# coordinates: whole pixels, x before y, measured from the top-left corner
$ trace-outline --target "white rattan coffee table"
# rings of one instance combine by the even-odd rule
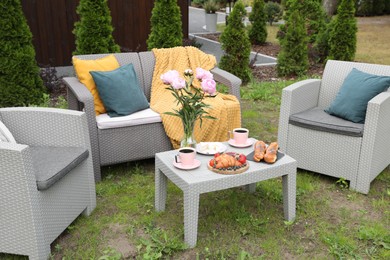
[[[201,161],[201,166],[192,170],[182,170],[174,167],[173,163],[177,150],[171,151],[157,153],[155,157],[155,205],[156,211],[164,211],[166,202],[167,190],[167,180],[169,179],[183,191],[184,197],[184,239],[188,246],[192,248],[196,245],[197,237],[199,198],[200,194],[239,186],[246,185],[249,192],[254,192],[256,187],[256,183],[262,181],[282,176],[284,215],[286,220],[290,221],[294,219],[296,210],[296,176],[297,162],[286,154],[273,164],[257,163],[248,160],[249,169],[243,173],[235,175],[225,175],[214,173],[207,168],[207,164],[212,157],[210,156],[198,154],[196,158]],[[245,154],[248,154],[252,152],[253,147],[241,148],[232,147],[227,144],[228,148],[227,152],[232,151]]]

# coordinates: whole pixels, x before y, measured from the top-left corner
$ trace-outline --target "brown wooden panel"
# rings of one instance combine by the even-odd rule
[[[71,65],[71,61],[72,53],[75,49],[75,38],[72,32],[74,28],[74,23],[79,20],[76,10],[80,0],[22,0],[22,7],[31,31],[33,35],[33,44],[35,48],[37,62],[42,65],[63,66]],[[150,32],[150,22],[151,14],[154,4],[154,0],[107,0],[111,13],[114,30],[113,35],[116,41],[121,47],[123,51],[145,51],[147,48],[146,41]],[[188,0],[178,0],[182,15],[183,33],[184,37],[188,37]]]

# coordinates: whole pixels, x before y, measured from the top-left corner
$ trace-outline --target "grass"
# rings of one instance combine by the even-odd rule
[[[146,160],[101,168],[104,180],[96,185],[97,206],[90,217],[81,216],[56,240],[52,244],[52,259],[219,259],[390,259],[390,172],[388,168],[373,181],[369,195],[363,195],[349,190],[346,186],[348,182],[325,176],[300,170],[297,177],[297,210],[295,222],[286,222],[283,217],[281,178],[265,181],[257,184],[257,191],[252,194],[246,193],[241,187],[200,195],[198,243],[194,249],[187,249],[183,242],[183,193],[169,181],[166,212],[154,212],[154,160]],[[249,128],[252,136],[269,142],[277,139],[277,130],[281,91],[293,81],[277,81],[275,82],[253,82],[241,89],[242,103],[243,126]],[[371,51],[375,62],[389,59],[389,53],[377,56],[374,50],[358,48],[358,56]],[[23,259],[23,257],[0,254],[0,259]],[[377,42],[371,39],[371,45],[376,46]],[[359,23],[359,33],[363,32]],[[363,57],[362,61],[371,62]]]

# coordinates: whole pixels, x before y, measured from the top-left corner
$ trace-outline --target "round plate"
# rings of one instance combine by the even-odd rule
[[[227,146],[220,142],[199,142],[196,147],[197,153],[207,155],[213,155],[217,153],[221,153],[227,150]]]
[[[229,145],[233,146],[234,147],[241,148],[248,147],[252,145],[254,143],[255,139],[247,139],[246,143],[244,144],[236,144],[235,140],[233,139],[229,139],[228,141]]]
[[[173,165],[177,168],[184,170],[189,170],[194,169],[200,166],[201,164],[200,160],[194,159],[194,164],[190,165],[183,165],[180,163],[176,163],[176,161],[173,161]]]

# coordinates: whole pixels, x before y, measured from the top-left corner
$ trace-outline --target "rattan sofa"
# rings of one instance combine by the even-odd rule
[[[161,122],[151,123],[126,127],[122,127],[107,129],[99,129],[97,126],[93,98],[87,88],[75,77],[65,77],[63,80],[67,88],[68,105],[70,109],[84,111],[87,115],[91,141],[95,175],[95,181],[101,180],[100,166],[109,165],[130,161],[150,158],[154,157],[155,153],[172,149],[170,141],[166,135],[163,126]],[[154,52],[148,51],[146,52],[138,52],[120,53],[114,54],[120,65],[132,63],[136,72],[141,87],[148,101],[150,101],[151,86],[155,61]],[[237,77],[217,67],[211,70],[215,80],[227,86],[230,94],[235,95],[240,101],[240,90],[241,80]],[[78,59],[96,59],[104,57],[109,54],[76,55]]]
[[[379,94],[369,101],[364,125],[354,125],[349,122],[340,122],[348,128],[363,128],[362,136],[354,136],[312,129],[295,124],[291,121],[293,116],[316,107],[322,111],[327,108],[334,99],[347,75],[354,68],[367,73],[385,76],[390,76],[390,66],[330,60],[326,64],[322,79],[308,79],[293,84],[283,89],[280,113],[278,135],[278,139],[281,149],[292,157],[297,160],[299,168],[308,170],[350,181],[350,188],[365,194],[369,192],[370,184],[390,163],[390,92],[386,91]]]
[[[96,199],[92,157],[88,156],[90,149],[90,143],[87,122],[85,113],[70,110],[47,108],[0,108],[0,121],[9,129],[17,143],[0,141],[0,253],[23,255],[29,256],[30,259],[48,259],[50,255],[50,245],[80,214],[89,215],[96,206]],[[71,165],[65,164],[66,160],[63,155],[65,150],[67,155],[82,150],[85,156],[76,163],[72,156],[69,161]],[[47,179],[52,184],[42,186],[42,176],[52,176]],[[47,175],[53,172],[57,175]]]

